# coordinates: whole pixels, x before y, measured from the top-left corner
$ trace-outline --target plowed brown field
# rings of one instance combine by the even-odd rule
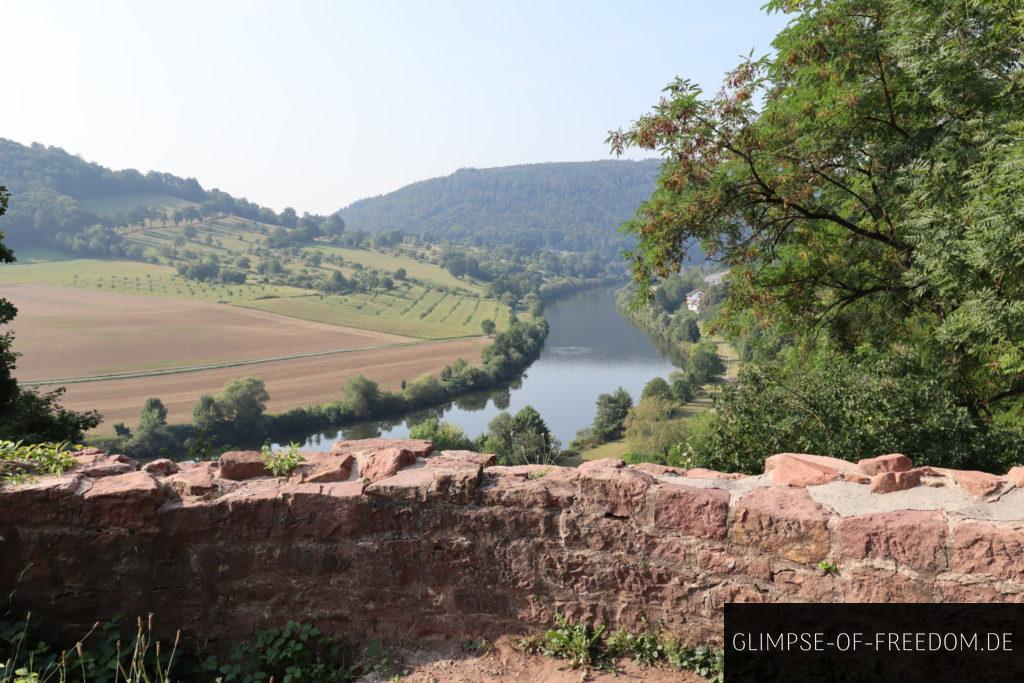
[[[391,389],[424,373],[435,373],[460,357],[476,364],[487,341],[486,337],[427,343],[401,336],[328,325],[224,305],[133,296],[43,285],[21,285],[0,287],[0,296],[11,299],[21,309],[14,323],[15,349],[22,353],[16,372],[20,381],[76,378],[124,372],[167,371],[167,375],[68,383],[64,405],[76,409],[98,409],[105,417],[97,433],[112,433],[115,421],[133,425],[146,398],[158,397],[167,405],[169,422],[188,422],[196,400],[204,393],[216,393],[228,379],[253,375],[264,380],[271,397],[267,410],[275,412],[337,399],[346,378],[361,373]],[[409,343],[415,345],[396,348],[380,348],[187,372],[174,372],[180,368],[302,354]],[[40,385],[44,391],[55,385]]]
[[[19,381],[60,379],[211,364],[320,351],[373,346],[415,341],[413,338],[325,324],[221,304],[100,292],[77,288],[33,284],[0,286],[0,297],[10,299],[20,310],[12,325],[16,335],[14,349],[22,354],[16,366]]]

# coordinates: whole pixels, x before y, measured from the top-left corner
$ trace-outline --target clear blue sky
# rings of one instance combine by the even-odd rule
[[[724,72],[752,49],[763,55],[786,18],[761,12],[763,0],[585,1],[377,0],[361,2],[229,0],[188,1],[6,0],[0,8],[0,63],[3,67],[0,137],[56,145],[106,166],[161,170],[196,177],[204,184],[274,207],[327,213],[362,197],[387,192],[415,180],[447,174],[460,167],[607,158],[606,133],[635,119],[657,101],[662,88],[678,73],[714,90]]]

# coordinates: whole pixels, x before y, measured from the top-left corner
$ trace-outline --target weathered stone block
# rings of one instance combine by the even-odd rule
[[[843,559],[879,559],[892,561],[899,565],[932,572],[943,571],[947,565],[946,550],[947,524],[942,511],[902,511],[896,512],[868,514],[842,518],[837,522]]]
[[[172,476],[169,481],[173,489],[181,496],[200,496],[215,490],[214,473],[214,464],[209,462],[203,462],[191,467],[180,469],[178,473]]]
[[[652,476],[639,470],[616,466],[612,463],[605,463],[604,466],[595,466],[581,471],[579,481],[579,496],[586,510],[591,513],[612,515],[619,517],[630,517],[641,512],[648,490],[656,482]]]
[[[771,474],[772,480],[775,484],[794,486],[807,486],[823,484],[839,479],[842,472],[851,470],[856,466],[852,463],[829,457],[805,454],[789,453],[780,453],[766,459],[764,471]]]
[[[909,470],[913,467],[912,461],[907,456],[893,453],[860,460],[857,464],[860,471],[871,476],[885,472],[903,472]]]
[[[391,447],[381,449],[360,462],[359,476],[374,482],[393,475],[403,468],[413,465],[418,458],[414,451],[402,448]]]
[[[314,538],[332,538],[340,536],[349,536],[355,533],[359,527],[358,502],[363,492],[363,481],[358,480],[345,482],[288,484],[281,487],[280,493],[288,509],[292,530],[296,535]]]
[[[447,451],[436,452],[427,459],[428,465],[438,466],[469,464],[478,465],[482,467],[489,467],[497,465],[497,456],[494,454],[483,454],[465,450],[445,450]]]
[[[631,467],[638,470],[643,471],[656,477],[661,476],[676,476],[681,477],[686,476],[687,472],[684,468],[675,467],[653,463],[644,462],[633,465]]]
[[[178,472],[179,468],[178,464],[171,460],[165,458],[151,461],[145,464],[141,470],[158,477],[168,476]]]
[[[1011,484],[1018,487],[1024,487],[1024,467],[1020,466],[1017,466],[1010,469],[1006,475],[1006,480]]]
[[[60,477],[47,477],[19,485],[8,485],[0,487],[0,526],[5,525],[20,527],[29,527],[50,524],[71,524],[76,507],[76,494],[84,478],[79,474],[68,474]]]
[[[975,497],[982,498],[992,495],[1000,491],[1004,483],[1004,479],[996,475],[978,471],[950,470],[940,470],[945,473],[951,475],[953,479],[962,490]]]
[[[511,507],[544,508],[568,508],[575,499],[579,475],[575,468],[533,465],[510,467],[489,467],[484,469],[485,483],[480,489],[481,503],[488,505],[495,505]]]
[[[963,574],[989,575],[1020,582],[1024,581],[1024,527],[1019,525],[1001,526],[980,522],[962,522],[953,529],[952,552],[950,562],[952,569]]]
[[[266,468],[260,452],[256,451],[230,451],[224,453],[219,457],[220,477],[226,479],[240,481],[263,476],[269,476],[270,472]]]
[[[826,558],[829,552],[828,514],[809,496],[806,489],[773,486],[754,489],[732,504],[729,539],[735,543],[757,547],[765,551],[794,561],[813,564]]]
[[[920,484],[924,470],[919,468],[906,471],[896,472],[881,472],[875,475],[871,479],[870,490],[873,493],[884,494],[905,490],[916,487]]]
[[[305,462],[298,467],[289,478],[289,482],[298,483],[309,482],[307,483],[343,482],[349,479],[356,461],[354,457],[350,454],[336,456],[328,454],[315,454],[307,457]]]
[[[730,497],[729,492],[719,489],[702,488],[673,484],[661,484],[657,489],[654,511],[654,523],[657,528],[676,530],[688,535],[703,538],[725,539],[727,533],[727,525]]]
[[[425,457],[434,451],[434,446],[429,441],[414,439],[402,439],[370,438],[372,439],[348,440],[340,440],[334,443],[331,450],[331,455],[339,455],[352,454],[358,458],[364,454],[371,454],[386,448],[396,448],[411,452],[416,458]]]
[[[130,473],[105,477],[93,481],[91,488],[83,494],[82,517],[83,525],[95,527],[119,527],[129,529],[140,529],[151,525],[155,518],[157,509],[162,501],[162,490],[154,477],[146,472],[137,471]]]
[[[933,602],[938,597],[931,583],[919,581],[894,571],[862,565],[849,568],[841,568],[838,579],[840,590],[837,600],[847,602],[885,603],[892,602]]]

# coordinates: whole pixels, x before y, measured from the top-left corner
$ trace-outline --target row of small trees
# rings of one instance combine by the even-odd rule
[[[537,410],[531,406],[525,406],[514,414],[502,410],[490,421],[487,431],[474,439],[468,438],[459,426],[431,417],[410,427],[410,438],[430,440],[437,449],[463,449],[496,454],[501,465],[554,464],[561,455],[560,442],[555,438]]]
[[[515,320],[508,330],[496,333],[492,344],[484,350],[484,363],[476,367],[461,359],[443,369],[438,376],[427,374],[408,382],[398,391],[382,390],[378,384],[361,374],[350,378],[343,387],[341,400],[307,408],[297,408],[281,414],[269,415],[264,412],[269,394],[262,380],[252,377],[239,378],[228,382],[218,394],[201,396],[194,408],[190,425],[168,425],[166,408],[158,398],[147,399],[135,428],[121,423],[115,425],[116,437],[93,439],[97,445],[142,458],[188,454],[201,457],[229,446],[255,446],[268,439],[283,441],[307,434],[355,422],[399,416],[416,410],[438,406],[464,393],[493,387],[518,374],[538,356],[547,333],[547,323],[541,319],[534,321]],[[558,446],[545,426],[540,432],[543,445],[557,455]],[[538,414],[535,419],[520,418],[520,422],[543,423]],[[522,431],[517,422],[514,434]]]

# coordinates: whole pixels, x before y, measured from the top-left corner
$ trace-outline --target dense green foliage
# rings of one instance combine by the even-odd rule
[[[429,440],[437,450],[473,450],[477,444],[466,436],[459,426],[448,422],[443,422],[434,416],[409,427],[409,438]]]
[[[685,422],[681,418],[680,404],[668,397],[655,395],[640,400],[627,416],[624,434],[630,454],[652,456],[656,459],[685,438],[688,433]]]
[[[30,443],[54,441],[80,441],[85,431],[99,424],[100,418],[96,412],[80,413],[64,409],[59,401],[64,392],[63,387],[45,394],[19,387],[13,375],[18,354],[11,349],[14,336],[12,331],[2,331],[0,335],[0,439],[24,440]],[[9,300],[0,297],[0,327],[9,324],[17,314],[17,309]],[[13,251],[4,244],[5,233],[0,229],[0,265],[13,263],[15,259]],[[9,196],[5,187],[0,185],[0,218],[7,209]]]
[[[774,450],[805,450],[847,458],[898,450],[921,462],[987,467],[1018,460],[1024,402],[1024,142],[1023,15],[1016,0],[952,3],[899,0],[772,0],[767,9],[792,13],[791,23],[774,39],[775,55],[741,63],[718,94],[708,98],[690,81],[676,80],[652,112],[609,139],[615,149],[631,146],[660,151],[666,157],[657,189],[623,230],[639,239],[632,268],[642,296],[681,266],[686,249],[695,243],[729,267],[729,292],[718,327],[739,340],[751,369],[719,399],[708,430],[722,460],[752,471]],[[925,434],[922,424],[931,424],[953,444]],[[788,389],[799,390],[809,408],[785,395]],[[856,389],[882,400],[881,405],[858,397]]]
[[[486,437],[482,441],[482,450],[496,455],[500,465],[553,464],[560,456],[560,443],[553,436],[540,414],[531,406],[526,406],[513,415],[506,411],[499,412],[489,423]]]
[[[658,161],[627,162],[600,161],[577,163],[548,163],[484,169],[462,169],[448,176],[417,182],[388,194],[358,201],[339,212],[353,228],[375,231],[395,230],[475,245],[509,245],[535,253],[542,249],[598,253],[606,260],[630,245],[632,241],[613,234],[611,228],[622,223],[653,190],[658,168]]]
[[[596,415],[591,425],[578,431],[569,447],[571,451],[579,451],[621,438],[626,418],[633,405],[632,397],[624,388],[620,387],[613,392],[600,394],[596,400]]]
[[[538,411],[531,406],[526,406],[513,415],[507,411],[499,412],[490,422],[486,432],[473,439],[468,438],[458,425],[441,421],[435,417],[428,418],[412,426],[409,433],[410,438],[430,440],[438,450],[470,450],[495,454],[500,465],[553,464],[560,456],[560,443],[552,434]]]
[[[600,394],[596,401],[597,412],[593,424],[593,429],[595,437],[603,442],[614,440],[621,437],[624,426],[624,422],[629,410],[633,404],[632,399],[627,391],[621,387],[610,394]]]
[[[709,429],[693,431],[688,437],[689,451],[684,464],[721,470],[759,473],[765,452],[815,452],[853,460],[893,452],[912,453],[916,464],[1001,471],[1024,460],[1024,443],[1017,429],[978,423],[950,390],[948,381],[923,377],[900,366],[900,358],[855,360],[839,354],[821,354],[809,364],[795,353],[782,359],[743,367],[737,383],[723,387]]]
[[[76,461],[69,453],[70,446],[67,442],[27,444],[21,441],[12,441],[0,440],[0,483],[19,483],[32,480],[35,475],[61,475],[75,465]]]

